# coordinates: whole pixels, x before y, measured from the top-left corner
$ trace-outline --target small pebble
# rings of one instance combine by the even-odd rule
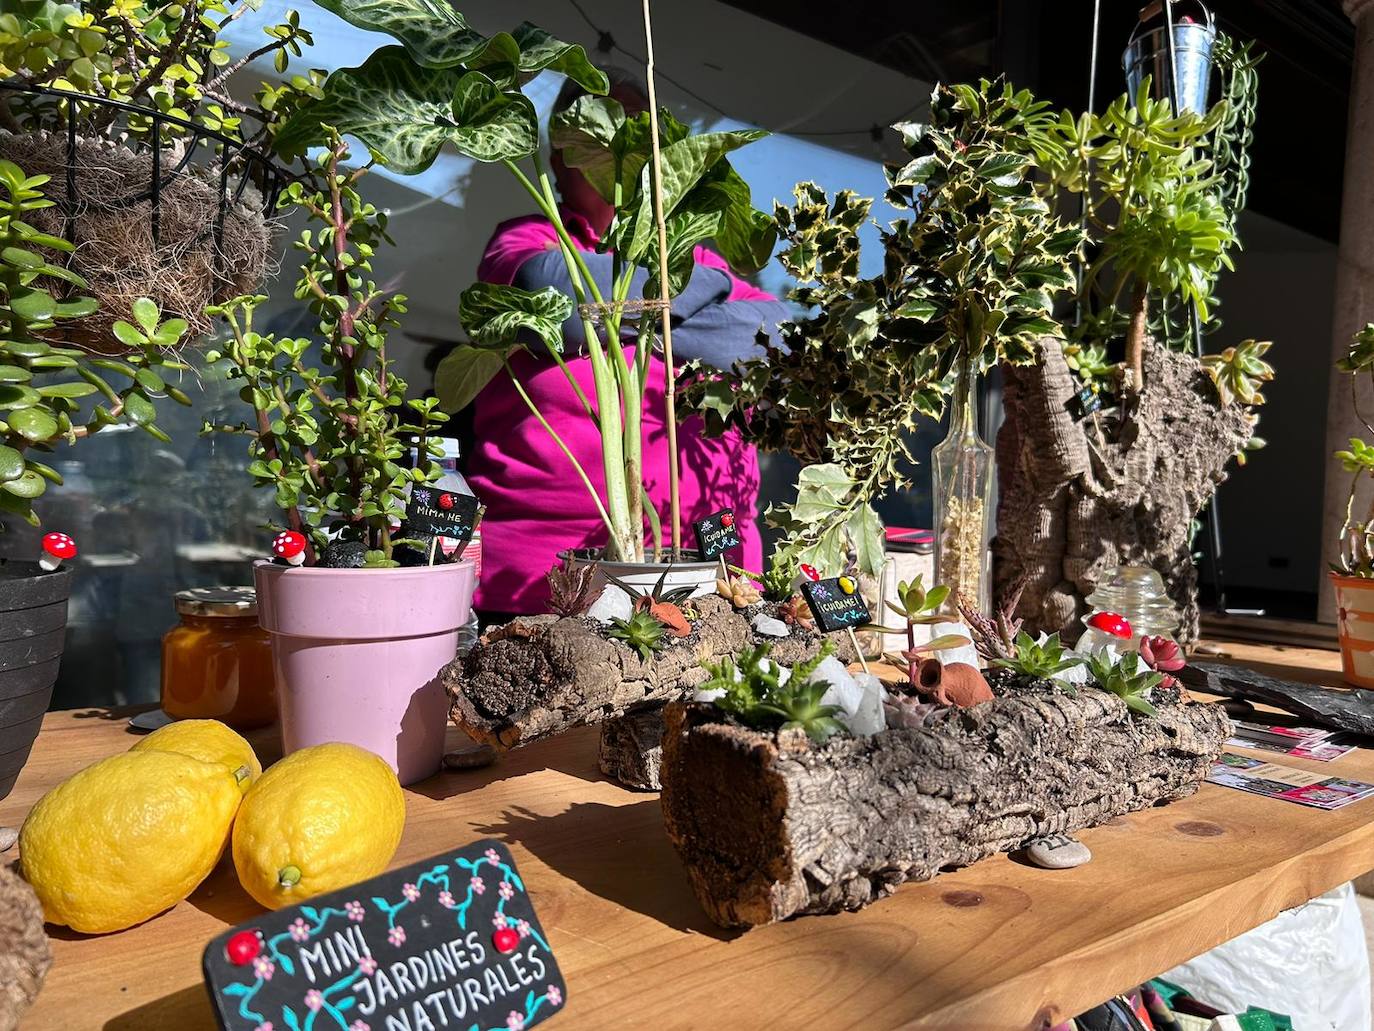
[[[14,846],[17,841],[19,836],[19,832],[18,828],[10,827],[0,827],[0,853],[7,851]]]
[[[484,744],[477,747],[446,753],[443,757],[443,764],[445,768],[452,770],[474,769],[488,766],[495,762],[497,755],[496,751],[492,746]]]
[[[1026,858],[1035,865],[1047,869],[1067,869],[1082,865],[1092,860],[1091,852],[1083,843],[1065,835],[1051,835],[1031,840],[1025,847]]]
[[[786,623],[781,620],[760,613],[753,618],[752,625],[754,630],[760,635],[779,638],[789,637],[790,631]]]

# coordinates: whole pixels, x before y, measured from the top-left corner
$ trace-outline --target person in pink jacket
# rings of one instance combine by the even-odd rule
[[[490,622],[507,615],[547,612],[548,589],[544,576],[561,550],[604,545],[605,528],[582,482],[502,372],[475,399],[476,444],[464,466],[469,485],[487,507],[483,522],[483,571],[475,605]],[[755,340],[760,332],[772,333],[789,312],[787,306],[732,274],[723,258],[705,247],[696,247],[694,274],[672,304],[674,354],[679,364],[697,358],[720,369],[761,350]],[[762,545],[756,525],[759,472],[755,450],[732,434],[717,440],[704,440],[699,417],[683,421],[678,430],[684,547],[694,547],[690,523],[728,506],[734,510],[744,545],[726,558],[756,571],[762,567]],[[553,225],[541,216],[525,216],[499,224],[477,268],[482,281],[536,290],[551,286],[573,296]],[[563,373],[538,343],[512,356],[511,367],[523,386],[578,459],[599,491],[604,490],[599,437]],[[595,251],[612,218],[613,209],[555,151],[551,163],[560,193],[564,223],[605,295],[609,295],[612,256]],[[643,425],[645,487],[669,537],[668,468],[664,395],[665,367],[657,354],[650,361]],[[581,320],[574,316],[563,327],[568,365],[588,396],[595,397]],[[631,113],[647,109],[642,90],[622,73],[612,75],[612,94]],[[571,80],[560,95],[555,110],[562,110],[582,93]],[[629,296],[642,296],[645,275],[641,271]]]

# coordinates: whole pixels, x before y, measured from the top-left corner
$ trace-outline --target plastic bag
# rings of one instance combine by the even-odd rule
[[[1253,1005],[1291,1016],[1295,1031],[1367,1031],[1371,1026],[1370,965],[1362,921],[1352,884],[1347,883],[1215,948],[1160,976],[1188,990],[1196,999],[1228,1012],[1242,1013]]]

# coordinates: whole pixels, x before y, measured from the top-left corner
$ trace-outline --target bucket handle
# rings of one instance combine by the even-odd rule
[[[1144,26],[1152,19],[1162,14],[1165,0],[1154,0],[1140,10],[1137,23],[1127,43],[1133,43],[1139,39],[1143,33]],[[1215,25],[1215,19],[1213,13],[1199,0],[1192,0],[1192,2],[1205,18],[1205,24],[1208,29],[1213,29]],[[1166,0],[1173,6],[1186,0]],[[1176,29],[1179,23],[1176,19],[1174,25]]]

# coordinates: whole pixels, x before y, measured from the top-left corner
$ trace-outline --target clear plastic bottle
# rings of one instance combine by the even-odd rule
[[[460,456],[460,445],[456,439],[439,437],[432,440],[442,448],[442,457],[430,459],[441,468],[441,475],[435,485],[442,489],[471,496],[475,495],[458,469],[457,463]],[[478,619],[475,611],[470,613],[468,620],[459,631],[458,654],[464,654],[477,642],[479,635]],[[474,562],[479,583],[481,574],[482,536],[480,526],[475,531],[459,557]],[[419,465],[419,449],[412,449],[412,463]]]

